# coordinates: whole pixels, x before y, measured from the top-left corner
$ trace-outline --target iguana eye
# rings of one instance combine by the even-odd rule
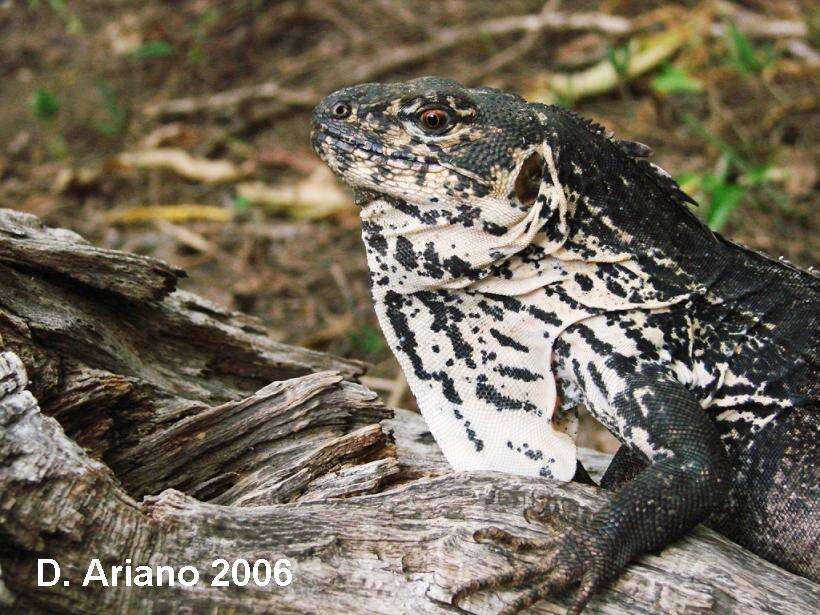
[[[419,115],[419,122],[423,130],[429,134],[441,134],[447,131],[451,127],[452,123],[450,116],[444,109],[438,108],[431,108],[422,111]]]
[[[351,115],[351,107],[349,103],[341,101],[333,105],[331,112],[334,118],[339,119],[344,119]]]

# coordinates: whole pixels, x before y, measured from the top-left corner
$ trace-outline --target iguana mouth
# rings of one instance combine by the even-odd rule
[[[356,153],[359,160],[384,164],[390,161],[392,166],[414,172],[428,171],[433,167],[443,168],[483,186],[489,186],[493,183],[476,174],[433,156],[418,156],[404,150],[386,148],[377,142],[358,138],[353,135],[336,131],[324,124],[315,124],[312,134],[313,147],[321,157],[325,160],[325,148],[329,147],[336,151],[342,151],[347,157]]]
[[[359,152],[360,157],[378,162],[382,160],[404,161],[408,163],[407,169],[415,171],[422,170],[432,164],[439,164],[438,160],[432,157],[419,157],[404,151],[393,149],[387,149],[377,142],[358,138],[352,135],[335,131],[324,125],[318,125],[314,128],[313,139],[314,147],[320,152],[327,146],[350,155],[355,151]]]

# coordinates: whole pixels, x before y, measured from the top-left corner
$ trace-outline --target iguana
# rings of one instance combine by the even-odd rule
[[[377,317],[431,431],[450,464],[457,470],[492,470],[568,481],[585,476],[576,459],[577,404],[583,404],[622,444],[601,484],[615,491],[611,502],[585,523],[571,524],[551,542],[526,541],[496,530],[483,533],[517,548],[543,548],[542,564],[493,579],[478,579],[457,591],[456,597],[491,586],[526,583],[531,588],[510,607],[513,611],[578,584],[570,612],[578,613],[597,589],[616,576],[636,555],[662,547],[703,521],[750,550],[794,572],[818,581],[818,345],[818,277],[736,244],[709,230],[689,209],[690,199],[664,170],[646,160],[649,147],[616,139],[601,127],[561,107],[529,103],[517,95],[488,88],[469,89],[444,78],[427,77],[395,84],[371,83],[340,89],[314,109],[312,143],[322,160],[352,188],[360,213]]]

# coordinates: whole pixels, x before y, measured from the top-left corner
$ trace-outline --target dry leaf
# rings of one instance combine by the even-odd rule
[[[174,223],[193,221],[208,221],[225,222],[230,220],[233,212],[222,207],[206,205],[188,204],[179,204],[177,205],[163,205],[141,206],[123,210],[109,212],[106,217],[107,222],[114,224],[136,224],[161,220]]]
[[[352,202],[351,196],[341,188],[330,171],[324,167],[319,167],[305,179],[295,183],[272,186],[259,182],[242,183],[237,186],[238,195],[254,204],[260,205],[273,213],[284,214],[301,219],[314,219],[323,218],[351,208]]]
[[[227,160],[215,160],[193,157],[182,149],[174,148],[153,148],[121,153],[115,159],[120,166],[127,168],[156,169],[165,169],[170,170],[185,178],[206,183],[222,183],[234,181],[246,176],[253,170],[252,165],[245,165],[241,167]]]

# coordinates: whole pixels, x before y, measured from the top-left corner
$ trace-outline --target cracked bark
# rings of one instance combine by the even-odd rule
[[[93,248],[69,232],[43,228],[35,218],[0,210],[0,329],[4,350],[0,357],[0,606],[15,612],[205,612],[228,608],[241,612],[277,612],[426,613],[453,612],[448,600],[459,583],[537,558],[475,543],[472,532],[490,524],[525,535],[545,536],[550,530],[523,521],[522,509],[547,496],[589,510],[604,504],[609,495],[587,486],[487,473],[451,473],[417,414],[386,409],[373,393],[353,381],[363,366],[273,342],[258,323],[173,289],[181,273],[154,259]],[[811,613],[820,594],[816,584],[776,568],[702,526],[661,553],[644,557],[590,604],[590,612],[625,613],[763,612]],[[92,557],[108,568],[114,564],[193,565],[202,573],[197,587],[81,587]],[[290,559],[294,581],[289,587],[211,587],[214,558]],[[57,559],[70,586],[36,587],[37,557]],[[461,603],[466,612],[493,613],[515,595],[484,592]],[[606,457],[585,452],[583,462],[595,474],[605,467]],[[534,612],[556,612],[560,601],[540,603]]]

